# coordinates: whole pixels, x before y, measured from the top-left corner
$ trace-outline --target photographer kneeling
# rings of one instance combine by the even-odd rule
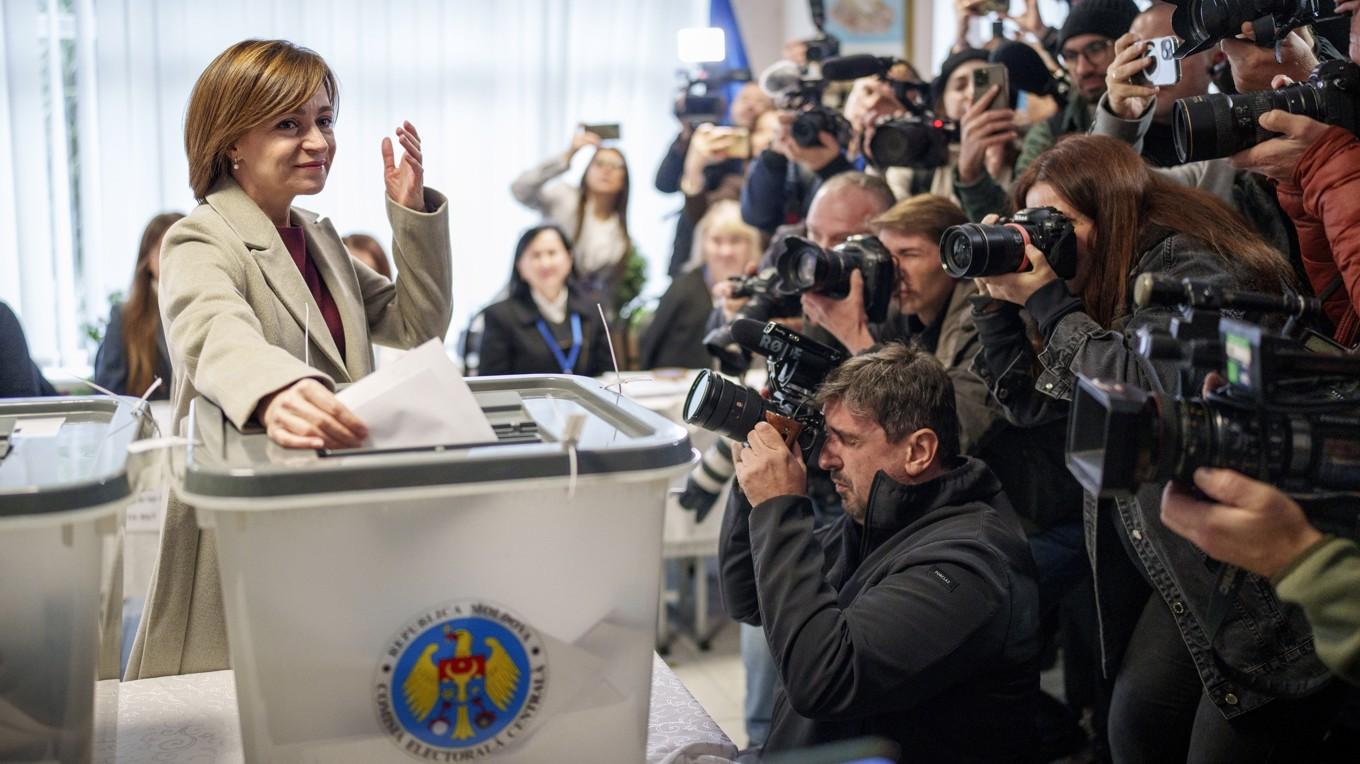
[[[975,316],[983,346],[977,368],[1011,418],[1022,422],[1067,416],[1077,375],[1180,393],[1179,367],[1172,361],[1149,361],[1137,352],[1135,332],[1142,327],[1165,329],[1174,313],[1168,308],[1134,306],[1131,283],[1141,272],[1195,279],[1226,287],[1276,291],[1291,280],[1287,264],[1232,210],[1212,196],[1159,177],[1125,144],[1099,135],[1062,140],[1024,172],[1014,190],[1017,207],[1051,206],[1072,221],[1076,250],[1060,278],[1044,253],[1032,245],[1025,248],[1030,270],[978,279],[994,301]],[[1109,728],[1111,750],[1116,761],[1259,761],[1283,750],[1303,761],[1323,739],[1336,711],[1336,696],[1327,685],[1327,673],[1313,654],[1311,631],[1300,612],[1286,608],[1259,581],[1242,586],[1222,627],[1221,651],[1207,635],[1208,609],[1217,578],[1199,549],[1169,531],[1159,520],[1161,485],[1145,485],[1135,498],[1099,502],[1089,493],[1084,503],[1087,549],[1093,564],[1105,673],[1114,679]],[[1300,692],[1288,696],[1236,684],[1219,669],[1219,660],[1263,680],[1290,684]],[[1037,356],[1017,316],[1022,304],[1039,324],[1044,346]]]
[[[832,473],[846,513],[815,532],[803,461],[767,422],[757,425],[736,457],[739,482],[747,500],[729,504],[720,549],[724,603],[733,618],[763,628],[781,678],[766,750],[782,750],[866,735],[889,737],[920,760],[1028,761],[1034,753],[1033,703],[1038,691],[1037,597],[1033,564],[1022,530],[998,482],[983,463],[959,455],[953,387],[942,367],[927,354],[896,344],[848,360],[830,373],[816,395],[825,415],[826,439],[817,462]]]

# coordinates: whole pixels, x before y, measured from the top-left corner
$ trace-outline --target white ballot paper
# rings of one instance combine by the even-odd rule
[[[496,436],[470,389],[438,339],[432,339],[338,393],[337,398],[367,425],[370,434],[363,447],[378,449],[404,448],[496,442]]]

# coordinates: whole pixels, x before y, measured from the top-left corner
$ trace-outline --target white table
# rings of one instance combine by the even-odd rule
[[[125,682],[120,687],[117,739],[118,763],[205,764],[238,764],[244,761],[233,674],[230,670]],[[646,761],[650,764],[717,764],[735,759],[736,747],[660,658],[654,656],[650,715]]]

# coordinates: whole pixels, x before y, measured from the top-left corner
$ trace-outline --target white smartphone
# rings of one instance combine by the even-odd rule
[[[1181,76],[1180,61],[1173,56],[1180,41],[1175,35],[1151,39],[1145,57],[1150,59],[1154,62],[1140,74],[1141,82],[1155,86],[1170,86],[1178,83]]]

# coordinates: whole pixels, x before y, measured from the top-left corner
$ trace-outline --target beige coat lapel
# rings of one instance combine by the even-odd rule
[[[273,224],[253,200],[234,181],[227,179],[207,196],[206,200],[236,232],[254,256],[275,295],[301,328],[308,332],[311,345],[327,359],[336,371],[347,372],[347,368],[334,341],[326,327],[323,317],[302,276]]]
[[[293,208],[294,220],[299,221],[304,229],[308,250],[322,278],[339,309],[344,334],[346,368],[351,379],[358,379],[373,371],[369,355],[371,348],[368,342],[368,323],[362,296],[358,291],[358,285],[348,253],[329,219],[304,210]]]

